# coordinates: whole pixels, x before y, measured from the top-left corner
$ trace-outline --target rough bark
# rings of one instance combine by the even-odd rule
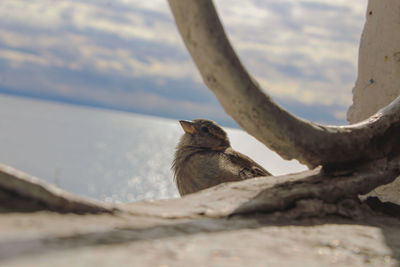
[[[232,116],[240,126],[264,144],[278,153],[285,159],[296,159],[310,167],[321,165],[328,167],[348,166],[356,163],[389,157],[399,152],[400,117],[400,98],[396,99],[388,106],[361,123],[345,126],[326,126],[305,121],[289,113],[274,102],[261,88],[246,70],[235,53],[225,34],[221,23],[211,0],[198,1],[194,0],[168,0],[180,33],[187,47],[202,76],[204,82],[214,93],[228,114]]]

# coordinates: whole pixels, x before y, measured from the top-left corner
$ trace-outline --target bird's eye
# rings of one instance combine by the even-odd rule
[[[208,133],[209,131],[208,127],[205,127],[205,126],[201,128],[201,131],[205,133]]]

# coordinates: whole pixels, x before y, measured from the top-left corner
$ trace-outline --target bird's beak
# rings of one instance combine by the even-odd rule
[[[193,134],[197,131],[196,130],[194,126],[193,122],[184,120],[181,120],[179,121],[183,129],[186,133]]]

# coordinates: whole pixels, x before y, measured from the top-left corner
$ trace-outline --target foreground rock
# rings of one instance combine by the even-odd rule
[[[48,212],[26,213],[0,214],[0,264],[6,266],[80,266],[84,265],[117,266],[254,266],[397,266],[400,256],[400,226],[398,221],[388,218],[372,217],[367,220],[348,220],[336,217],[321,219],[306,219],[293,221],[279,220],[279,215],[254,215],[246,217],[236,216],[229,218],[214,219],[210,218],[188,218],[166,219],[127,213],[95,215],[86,215],[60,214]]]
[[[57,187],[42,181],[37,178],[24,173],[11,167],[1,164],[0,165],[0,199],[2,203],[0,206],[0,212],[15,211],[32,211],[46,209],[61,212],[89,213],[106,212],[112,212],[115,207],[110,207],[98,202],[73,195]]]
[[[0,265],[11,266],[78,266],[82,265],[119,266],[222,266],[345,266],[397,266],[400,261],[400,220],[374,212],[356,200],[334,201],[330,202],[301,195],[297,201],[283,201],[279,210],[270,209],[271,205],[260,205],[260,199],[270,198],[273,204],[274,185],[278,179],[285,180],[280,192],[290,192],[289,184],[296,184],[307,173],[270,178],[259,178],[239,183],[224,184],[180,199],[141,202],[110,207],[69,194],[23,174],[24,186],[13,192],[12,187],[4,188],[5,177],[15,184],[20,184],[21,173],[3,169],[0,176],[2,196],[0,219]],[[37,196],[25,188],[36,188],[39,184],[47,198]],[[59,206],[61,213],[54,211],[58,209],[50,202],[67,203],[66,207]],[[313,170],[311,177],[318,177],[320,170]],[[6,199],[12,195],[13,206]],[[22,198],[18,192],[25,193]]]

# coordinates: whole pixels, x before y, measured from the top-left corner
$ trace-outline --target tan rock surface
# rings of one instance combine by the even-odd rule
[[[203,217],[180,219],[166,219],[138,214],[134,215],[123,212],[115,214],[87,215],[60,214],[44,211],[33,213],[8,213],[0,215],[0,265],[5,266],[187,266],[361,266],[397,266],[400,259],[400,223],[396,219],[384,217],[371,217],[358,221],[334,217],[318,219],[288,220],[278,214],[263,215],[259,214],[244,217],[238,216],[216,219]],[[171,205],[167,201],[163,201],[166,206]],[[134,211],[134,205],[129,208]]]
[[[28,211],[45,209],[54,210],[61,212],[89,213],[104,212],[111,212],[116,208],[96,201],[77,196],[63,190],[57,187],[9,166],[0,163],[0,200],[2,200],[2,205],[0,205],[0,212],[13,211]]]
[[[398,266],[400,259],[400,219],[380,215],[353,201],[347,202],[329,203],[316,199],[300,199],[296,202],[286,202],[285,197],[277,212],[270,209],[273,205],[274,184],[278,179],[288,180],[280,185],[280,191],[289,196],[291,183],[296,183],[306,175],[318,178],[318,170],[300,174],[269,178],[258,178],[237,183],[225,184],[179,199],[142,202],[120,205],[111,212],[100,203],[96,203],[103,212],[82,215],[70,213],[59,213],[48,211],[55,208],[43,201],[39,207],[35,201],[27,201],[28,194],[23,198],[13,197],[14,207],[4,197],[0,205],[9,207],[0,211],[0,266],[199,266]],[[74,210],[80,212],[79,208],[87,209],[87,205],[79,206],[79,200],[86,204],[86,200],[58,190],[49,190],[47,199],[60,198],[66,203],[75,203]],[[247,215],[231,215],[244,210]],[[25,206],[17,212],[11,208]],[[258,205],[262,199],[268,206]],[[300,197],[308,197],[300,191]],[[24,181],[30,181],[29,177],[24,177]],[[40,182],[45,189],[49,186]]]

